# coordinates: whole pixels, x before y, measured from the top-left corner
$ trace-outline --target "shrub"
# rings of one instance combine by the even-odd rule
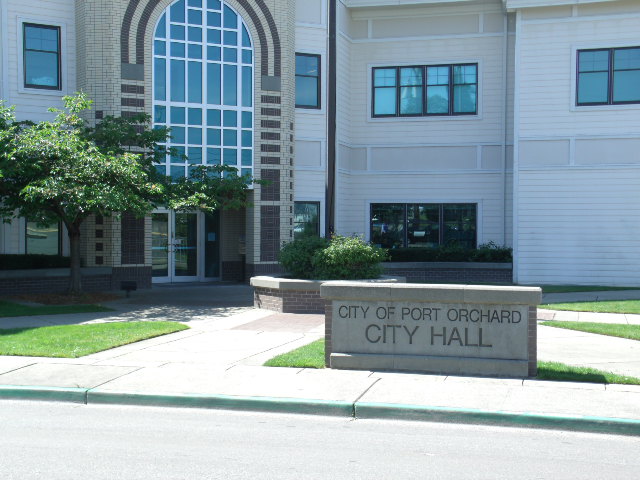
[[[0,257],[0,270],[38,269],[45,268],[68,268],[70,265],[70,258],[57,255],[23,254],[2,254]]]
[[[512,251],[509,247],[499,246],[493,242],[489,242],[481,245],[476,249],[467,249],[454,244],[441,246],[432,248],[404,248],[390,249],[389,252],[390,261],[395,262],[512,262]]]
[[[387,258],[386,251],[380,248],[366,243],[359,237],[350,237],[334,236],[327,247],[316,252],[313,258],[313,278],[324,279],[361,279],[378,278],[382,272],[381,262]]]
[[[491,241],[480,245],[477,250],[472,252],[471,261],[480,262],[512,262],[512,249],[505,246],[499,246]]]
[[[284,269],[290,274],[295,277],[304,279],[313,278],[313,259],[315,254],[328,246],[328,241],[323,238],[315,236],[305,236],[284,245],[281,250],[279,256],[279,262]]]

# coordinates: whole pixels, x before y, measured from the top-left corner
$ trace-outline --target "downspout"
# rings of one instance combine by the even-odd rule
[[[509,60],[508,46],[509,42],[508,21],[508,15],[505,8],[503,23],[504,34],[503,41],[503,78],[504,92],[502,113],[503,131],[503,140],[501,148],[502,166],[502,173],[501,177],[502,183],[501,189],[503,209],[503,226],[502,245],[506,246],[507,234],[507,159],[508,123],[508,116],[507,112],[508,104],[509,86],[508,82],[509,64]]]
[[[327,169],[325,191],[325,237],[329,238],[335,231],[335,202],[336,194],[335,190],[336,180],[336,117],[337,113],[336,104],[336,94],[337,76],[336,67],[337,63],[336,59],[337,17],[337,0],[329,0],[329,18],[328,57],[328,71],[327,80],[328,84],[327,125]]]

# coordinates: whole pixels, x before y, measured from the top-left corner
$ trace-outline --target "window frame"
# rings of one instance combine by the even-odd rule
[[[189,175],[190,169],[197,165],[229,165],[236,168],[239,176],[249,172],[253,176],[256,171],[255,159],[256,151],[255,139],[257,90],[255,85],[256,59],[255,41],[252,37],[244,16],[224,0],[215,8],[204,4],[200,7],[193,7],[187,2],[182,5],[185,10],[184,21],[174,21],[171,11],[179,4],[175,2],[165,7],[156,22],[153,32],[152,57],[152,99],[153,125],[162,125],[173,129],[173,133],[184,133],[184,138],[172,138],[162,146],[178,149],[179,154],[185,153],[188,158],[184,161],[167,154],[162,160],[154,163],[161,174],[178,178]],[[184,100],[178,100],[171,96],[172,76],[176,74],[171,69],[173,61],[184,62]],[[200,87],[201,102],[193,102],[189,97],[189,78],[194,78],[189,71],[190,64],[200,63],[202,71]],[[225,66],[236,67],[236,82],[228,83],[235,88],[235,104],[227,101],[225,97]],[[217,98],[210,100],[210,86],[207,82],[212,72],[220,77],[220,85],[215,94]],[[232,26],[224,26],[224,16],[227,8],[236,15],[236,23]],[[202,11],[201,25],[190,22],[188,13],[193,10]],[[236,124],[224,125],[224,114],[231,111],[236,112]],[[171,43],[184,45],[184,56],[174,56],[171,50]],[[189,45],[195,45],[202,48],[197,57],[189,57]],[[181,121],[173,121],[173,108],[185,110]],[[200,110],[198,122],[191,123],[189,112],[193,109]],[[225,49],[234,50],[238,53],[233,61],[224,58]],[[201,28],[201,38],[189,37],[189,28]],[[219,17],[220,26],[209,25],[209,13]],[[194,137],[194,142],[189,135],[189,128],[200,130],[201,138]],[[228,42],[224,32],[236,32],[235,42]],[[219,112],[217,121],[209,121],[208,114],[215,111]],[[243,123],[243,115],[250,112],[251,120],[250,126]],[[180,30],[184,29],[184,38],[175,38],[172,33]],[[244,86],[250,89],[250,95],[246,96],[249,104],[244,103]],[[211,58],[209,49],[218,49],[219,56]],[[164,118],[156,119],[156,108],[164,112]],[[250,68],[251,76],[245,81],[244,70]],[[228,132],[229,145],[224,145],[224,131]],[[189,158],[190,148],[194,152],[198,151],[199,156]],[[251,52],[250,64],[243,55],[247,51]],[[251,145],[243,145],[243,137],[250,141]],[[243,34],[245,30],[249,44],[245,44]],[[208,135],[219,136],[216,140],[209,140]],[[157,87],[161,83],[162,95]],[[253,190],[253,184],[249,184],[248,189]],[[216,160],[212,159],[209,155],[216,155]],[[230,162],[233,154],[236,162]],[[235,131],[235,146],[232,139]]]
[[[313,78],[317,78],[317,106],[295,104],[295,108],[305,109],[312,110],[320,110],[322,107],[321,89],[322,77],[321,56],[322,55],[318,54],[295,52],[295,57],[299,56],[312,57],[317,59],[318,71],[317,76],[307,75],[300,75],[296,72],[294,72],[294,82],[296,77]],[[295,97],[295,91],[294,94]]]
[[[27,21],[21,21],[22,31],[22,87],[25,89],[29,89],[53,91],[57,91],[59,92],[63,90],[63,74],[62,69],[63,65],[62,60],[62,27],[59,25],[50,25]],[[57,74],[57,86],[51,86],[32,84],[27,83],[27,51],[39,51],[41,50],[27,49],[26,38],[26,31],[27,27],[33,27],[51,30],[55,30],[57,33],[57,65],[58,69]],[[50,53],[54,52],[46,52]]]
[[[62,256],[63,252],[63,237],[62,233],[63,229],[61,220],[48,225],[47,226],[57,225],[57,254],[47,254],[50,255],[55,255]],[[28,247],[29,242],[27,237],[30,223],[33,224],[33,223],[37,224],[38,222],[34,221],[30,221],[25,219],[24,226],[24,250],[25,254],[30,254]]]
[[[640,49],[640,46],[625,46],[621,47],[593,48],[576,49],[575,68],[575,107],[603,106],[626,105],[635,105],[640,104],[640,99],[635,101],[614,101],[614,80],[615,74],[614,63],[615,52],[621,50]],[[581,103],[579,100],[580,86],[580,54],[583,52],[601,52],[605,50],[608,54],[608,70],[607,75],[608,81],[607,98],[607,102],[585,102]]]
[[[476,201],[458,202],[427,202],[405,201],[399,202],[370,202],[368,215],[369,231],[369,241],[373,244],[373,210],[374,206],[398,205],[402,205],[404,210],[403,219],[403,236],[401,248],[433,248],[431,247],[410,247],[408,242],[410,222],[408,214],[410,205],[422,205],[437,206],[439,211],[438,226],[438,247],[445,245],[445,226],[444,211],[447,206],[460,205],[471,205],[475,207],[475,245],[471,248],[478,248],[480,236],[479,231],[480,209],[480,202]]]
[[[321,207],[321,202],[316,200],[294,200],[294,206],[293,210],[294,214],[293,221],[293,239],[299,238],[303,238],[299,236],[297,237],[295,233],[295,227],[299,222],[295,222],[295,208],[296,204],[313,204],[317,206],[318,213],[317,216],[317,235],[321,237],[322,236],[321,223],[321,218],[322,214]]]
[[[475,116],[479,115],[480,68],[478,62],[462,62],[460,63],[445,63],[416,65],[376,66],[371,66],[371,80],[370,99],[371,118],[391,118],[396,117],[400,118],[435,117],[454,117]],[[407,68],[422,68],[422,113],[402,114],[400,110],[401,85],[400,84],[401,77],[400,70]],[[454,67],[462,67],[464,66],[473,66],[476,70],[476,80],[475,84],[476,90],[475,108],[473,112],[455,112],[454,106],[455,102],[454,94],[455,88],[453,71]],[[448,68],[448,113],[427,113],[428,90],[429,86],[427,84],[428,68],[444,67]],[[375,94],[376,88],[395,88],[395,114],[375,114]],[[380,69],[384,70],[395,69],[395,87],[375,87],[375,72]],[[460,85],[472,85],[470,84],[457,84]]]

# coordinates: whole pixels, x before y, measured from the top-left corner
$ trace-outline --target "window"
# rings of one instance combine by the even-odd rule
[[[377,67],[372,69],[372,111],[373,117],[412,116],[432,116],[475,115],[477,111],[477,93],[478,85],[477,64],[461,64],[455,65],[412,66],[402,67]]]
[[[24,23],[23,28],[23,60],[24,82],[25,88],[31,88],[57,90],[61,90],[60,27]]]
[[[384,248],[417,247],[436,247],[441,245],[454,243],[465,248],[476,248],[477,212],[477,204],[371,204],[371,242]]]
[[[320,56],[318,55],[296,53],[296,69],[295,73],[296,85],[296,108],[302,108],[319,109],[321,104],[320,101]]]
[[[607,105],[640,103],[640,47],[582,50],[577,51],[577,95],[576,102],[578,106],[595,105]]]
[[[307,236],[320,236],[320,202],[294,202],[294,238],[299,238]]]
[[[60,224],[56,223],[51,225],[43,225],[36,222],[27,221],[26,224],[26,240],[25,245],[27,254],[35,254],[60,255]]]
[[[248,29],[240,15],[223,1],[179,0],[169,6],[159,20],[155,31],[153,47],[153,125],[169,127],[171,139],[167,145],[176,155],[166,155],[156,166],[160,173],[177,179],[189,175],[197,165],[228,165],[237,169],[240,175],[253,175],[254,110],[253,99],[253,69],[254,53]]]

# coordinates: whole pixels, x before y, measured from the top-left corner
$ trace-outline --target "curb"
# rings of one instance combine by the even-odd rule
[[[355,403],[355,419],[387,419],[482,425],[512,427],[549,429],[625,435],[640,436],[640,420],[589,416],[569,416],[529,413],[520,413],[471,409],[398,404],[368,403]]]
[[[87,392],[87,388],[55,387],[48,387],[0,385],[0,398],[7,399],[26,400],[60,401],[65,402],[86,404]]]
[[[87,395],[87,404],[101,404],[151,406],[191,408],[201,408],[286,413],[333,416],[353,417],[353,403],[348,402],[274,397],[252,397],[221,395],[187,394],[148,394],[96,391],[88,390]]]
[[[402,404],[336,401],[277,397],[263,397],[195,394],[146,394],[127,392],[112,392],[78,388],[22,386],[0,386],[0,399],[53,401],[97,405],[127,405],[161,407],[200,408],[245,411],[332,416],[360,419],[401,420],[511,427],[548,429],[621,435],[640,436],[640,420],[589,416],[567,416],[524,413]]]

